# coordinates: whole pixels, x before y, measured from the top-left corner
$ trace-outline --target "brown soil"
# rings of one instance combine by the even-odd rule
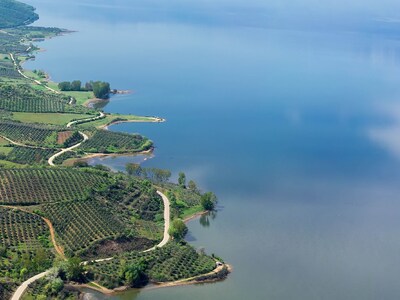
[[[50,220],[21,207],[12,206],[6,205],[1,205],[1,207],[6,207],[6,208],[19,210],[30,214],[36,215],[42,218],[45,222],[49,228],[50,233],[52,242],[55,250],[63,259],[67,259],[66,258],[64,254],[63,248],[57,244],[55,237],[55,231],[53,226]]]
[[[73,132],[71,131],[61,131],[63,132],[59,132],[57,138],[57,143],[61,145],[62,143],[63,145],[65,141],[72,136]]]
[[[66,259],[63,248],[57,244],[55,237],[55,231],[53,226],[50,220],[46,218],[42,217],[44,221],[45,221],[49,228],[52,242],[55,249],[58,254],[64,259]]]
[[[145,238],[126,238],[122,237],[115,240],[106,240],[99,243],[93,246],[84,253],[83,252],[83,256],[87,259],[98,259],[98,258],[114,256],[124,252],[131,251],[140,251],[144,249],[148,249],[154,245],[154,242]]]

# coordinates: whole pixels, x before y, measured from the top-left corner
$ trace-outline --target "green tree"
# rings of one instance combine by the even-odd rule
[[[86,82],[85,85],[85,90],[88,91],[93,91],[92,81],[88,82]]]
[[[0,249],[0,257],[5,257],[7,253],[7,251],[5,247],[1,246]]]
[[[28,269],[26,268],[22,268],[20,271],[20,278],[23,278],[23,280],[28,273]]]
[[[188,229],[184,222],[180,219],[174,219],[171,224],[171,225],[169,229],[169,233],[174,239],[179,240],[183,239],[186,234],[187,234],[188,230]]]
[[[188,183],[188,186],[189,190],[195,193],[199,192],[198,191],[196,183],[192,180],[191,179]]]
[[[75,80],[73,81],[72,81],[70,86],[72,91],[79,91],[81,90],[81,86],[82,84],[80,80]]]
[[[176,204],[177,199],[176,198],[175,194],[173,192],[168,190],[167,193],[167,197],[169,200],[172,206],[175,206]]]
[[[125,283],[130,286],[133,287],[138,287],[142,285],[147,281],[145,273],[145,270],[147,265],[145,261],[142,260],[137,263],[133,263],[127,266],[124,266],[124,271],[123,275]]]
[[[48,267],[48,263],[46,251],[42,248],[38,248],[40,249],[37,249],[34,256],[32,260],[36,270],[37,270]]]
[[[71,91],[71,83],[66,81],[62,82],[61,81],[58,85],[58,88],[62,91]]]
[[[93,92],[96,98],[104,99],[108,99],[109,98],[110,90],[110,84],[106,82],[96,81],[97,82],[92,82]]]
[[[51,281],[50,286],[50,291],[53,295],[57,295],[64,287],[64,282],[59,278],[55,278],[55,279]]]
[[[125,167],[128,174],[131,175],[140,177],[142,174],[142,169],[140,165],[138,164],[133,163],[129,163],[125,165],[127,166]]]
[[[203,208],[204,209],[210,211],[214,210],[217,199],[214,193],[210,192],[207,192],[201,196],[201,201],[200,201]]]
[[[169,179],[171,175],[171,172],[168,170],[161,169],[155,168],[153,170],[154,180],[158,182],[167,182]]]
[[[73,257],[69,259],[68,260],[65,266],[65,274],[67,279],[71,281],[81,282],[83,278],[84,268],[85,267],[81,264],[81,260],[77,257]]]
[[[178,183],[180,186],[185,188],[186,184],[186,177],[185,173],[181,172],[180,171],[178,179]]]

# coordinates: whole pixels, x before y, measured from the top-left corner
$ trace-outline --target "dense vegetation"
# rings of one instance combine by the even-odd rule
[[[88,141],[86,141],[82,144],[80,148],[86,152],[99,153],[117,153],[138,152],[148,150],[152,147],[152,142],[140,135],[136,135],[105,130],[96,130]]]
[[[4,59],[0,60],[0,78],[3,77],[15,79],[18,79],[22,77],[17,71],[14,66],[11,60],[6,56]],[[3,86],[0,86],[0,92],[1,90]],[[3,105],[0,104],[0,108],[2,108]],[[0,99],[2,98],[0,95]],[[1,39],[1,35],[0,37]]]
[[[9,287],[13,288],[15,283],[19,283],[33,275],[50,267],[52,263],[52,254],[50,250],[51,245],[49,241],[49,230],[42,218],[36,215],[19,210],[0,207],[0,299],[9,299],[11,291]]]
[[[14,122],[10,121],[0,120],[0,135],[8,138],[16,142],[21,143],[25,145],[33,145],[37,146],[41,145],[45,147],[51,147],[56,145],[57,139],[57,129],[52,126],[39,125],[22,123]]]
[[[49,234],[47,226],[41,217],[21,211],[0,207],[0,244],[8,248],[19,249],[35,250],[43,246],[38,238],[41,236],[45,237]]]
[[[0,28],[4,28],[15,27],[21,25],[25,25],[29,24],[33,22],[39,18],[35,12],[33,7],[23,3],[12,0],[0,0],[0,8],[1,6],[0,15]]]
[[[111,179],[106,174],[87,170],[80,170],[56,168],[49,169],[39,168],[26,168],[22,169],[0,169],[0,204],[23,205],[65,201],[86,199],[92,190],[100,188],[105,184],[109,183]]]
[[[114,288],[122,285],[135,286],[142,285],[143,281],[133,282],[126,275],[127,270],[136,266],[144,266],[141,272],[145,273],[142,280],[146,281],[157,282],[172,281],[192,277],[198,275],[207,273],[211,271],[215,268],[215,261],[210,257],[201,252],[197,252],[191,247],[185,243],[177,243],[171,242],[166,246],[150,252],[138,252],[136,251],[125,253],[112,260],[98,263],[89,266],[89,270],[94,274],[94,279],[105,287]]]
[[[96,98],[105,99],[109,98],[110,90],[110,84],[106,82],[96,81],[90,83],[92,87],[93,92]]]
[[[43,212],[52,222],[60,238],[65,249],[73,253],[79,250],[83,250],[96,241],[102,240],[106,238],[115,237],[119,236],[125,233],[126,229],[123,220],[113,213],[113,206],[107,206],[95,200],[88,200],[86,201],[75,201],[56,203],[42,206]]]
[[[94,81],[86,82],[84,86],[82,86],[82,82],[79,80],[75,80],[71,82],[67,81],[60,82],[57,87],[62,91],[92,91],[97,98],[105,99],[109,97],[110,91],[110,85],[108,82]]]
[[[0,109],[18,112],[58,112],[81,113],[89,113],[93,111],[81,106],[68,105],[72,97],[38,90],[32,88],[27,85],[22,85],[0,84]]]
[[[55,153],[55,150],[51,149],[33,148],[17,146],[13,146],[11,152],[2,159],[20,164],[28,164],[32,165],[37,164],[47,164],[47,160]]]

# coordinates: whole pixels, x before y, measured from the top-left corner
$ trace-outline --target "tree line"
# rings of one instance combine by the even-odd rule
[[[142,167],[138,164],[132,163],[128,163],[126,166],[126,170],[129,175],[135,176],[150,180],[156,182],[163,183],[168,182],[171,176],[171,171],[163,169],[155,168],[146,168]],[[200,203],[204,210],[213,211],[217,202],[217,198],[215,194],[211,192],[205,192],[207,193],[201,194]],[[200,191],[197,187],[196,183],[192,179],[186,185],[186,177],[185,173],[181,172],[178,175],[178,184],[181,188],[190,190],[192,193],[200,194]],[[168,196],[174,203],[174,193],[169,193]]]
[[[105,99],[109,98],[110,92],[111,92],[110,85],[108,82],[96,81],[92,81],[86,82],[84,86],[83,86],[81,81],[79,80],[75,80],[70,82],[68,81],[59,82],[58,87],[61,91],[92,91],[94,94],[96,98]]]

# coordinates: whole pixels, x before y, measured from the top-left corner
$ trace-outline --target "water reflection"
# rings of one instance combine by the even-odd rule
[[[90,165],[105,165],[110,168],[114,171],[125,171],[125,168],[126,164],[130,163],[141,164],[153,158],[155,156],[151,153],[149,154],[124,155],[114,155],[100,156],[88,159],[87,162]]]
[[[368,136],[378,145],[387,151],[392,155],[398,159],[400,159],[400,104],[395,103],[388,105],[380,105],[378,108],[378,112],[380,112],[385,116],[388,121],[387,123],[382,125],[370,128],[367,132]]]
[[[202,226],[203,227],[210,227],[211,221],[215,219],[217,215],[217,211],[210,211],[212,212],[208,212],[200,216],[199,221],[199,222]]]

